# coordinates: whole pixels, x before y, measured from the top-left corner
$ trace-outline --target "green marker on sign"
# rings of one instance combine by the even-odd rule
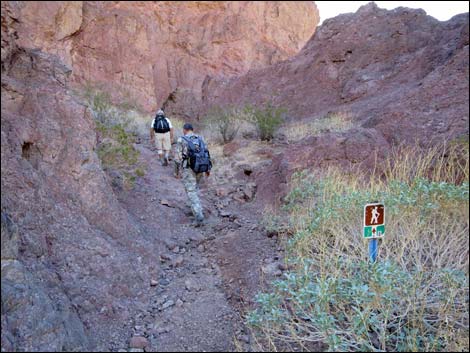
[[[383,204],[379,203],[373,203],[365,205],[364,210],[364,225],[363,236],[365,239],[369,239],[369,257],[371,262],[375,264],[378,254],[378,239],[383,237],[385,234],[385,208]]]
[[[385,226],[383,225],[379,225],[381,226],[370,226],[364,227],[364,238],[382,238],[385,233]]]

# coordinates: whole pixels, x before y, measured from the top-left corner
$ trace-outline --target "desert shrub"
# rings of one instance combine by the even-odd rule
[[[283,121],[283,116],[285,112],[285,109],[279,107],[275,107],[272,103],[268,102],[264,107],[249,106],[249,105],[244,108],[245,115],[247,120],[251,122],[256,127],[258,134],[259,138],[264,141],[268,141],[272,140],[279,127],[280,127]]]
[[[133,110],[126,110],[122,107],[118,107],[113,105],[108,94],[102,91],[86,86],[82,95],[86,103],[90,109],[95,120],[98,139],[97,154],[101,162],[103,169],[109,172],[113,177],[111,184],[116,187],[132,188],[137,177],[141,177],[145,175],[144,167],[138,165],[139,151],[133,146],[139,136],[148,136],[150,119],[142,117],[142,115]]]
[[[216,130],[220,138],[223,143],[227,143],[235,139],[238,133],[242,123],[243,119],[243,109],[238,108],[234,107],[225,107],[215,106],[210,109],[206,116],[204,120],[205,128],[209,130]]]
[[[365,179],[359,171],[347,173],[334,167],[324,171],[296,173],[291,182],[291,190],[284,208],[289,215],[289,226],[294,234],[288,241],[288,256],[286,260],[292,269],[280,280],[274,282],[272,292],[258,294],[257,299],[258,307],[248,315],[247,320],[261,349],[278,350],[301,349],[308,350],[320,346],[331,351],[468,351],[469,259],[469,217],[468,151],[445,147],[432,149],[422,154],[413,149],[402,149],[393,153],[380,174]],[[386,206],[386,236],[381,242],[379,261],[373,265],[367,262],[367,243],[362,237],[362,214],[364,204],[372,200],[382,200]],[[451,157],[460,153],[467,153],[457,162]]]
[[[346,131],[353,127],[352,117],[350,113],[345,111],[338,111],[329,113],[321,117],[306,121],[296,121],[286,126],[285,131],[286,136],[289,141],[298,141],[304,138],[312,136],[316,136],[323,133],[332,132],[341,132]]]
[[[137,164],[139,153],[133,146],[134,137],[125,131],[124,127],[121,125],[115,125],[111,127],[107,127],[99,122],[98,129],[101,142],[99,143],[97,151],[104,168],[107,169],[111,167],[118,168],[122,168],[126,169]]]
[[[77,95],[81,96],[91,111],[95,120],[105,126],[110,126],[119,125],[123,127],[127,133],[141,137],[147,137],[152,117],[142,113],[137,108],[136,104],[132,102],[128,96],[118,104],[113,104],[110,95],[106,92],[100,89],[94,87],[88,84],[84,88],[81,93],[80,91]]]
[[[140,177],[143,177],[145,175],[145,171],[141,168],[137,168],[136,170],[135,168],[135,174]]]
[[[84,95],[86,102],[91,110],[95,120],[103,124],[107,125],[111,124],[114,119],[114,112],[112,111],[112,107],[110,98],[109,94],[103,91],[97,90],[87,86],[85,90]]]

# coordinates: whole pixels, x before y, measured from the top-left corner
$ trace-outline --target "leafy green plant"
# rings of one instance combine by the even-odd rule
[[[142,119],[132,111],[124,111],[122,107],[117,107],[112,104],[109,95],[102,91],[86,86],[83,93],[83,96],[95,119],[98,138],[97,154],[101,161],[103,169],[109,171],[113,171],[114,176],[111,184],[116,187],[132,188],[137,177],[142,177],[145,173],[143,167],[138,166],[139,151],[134,148],[134,143],[138,135],[148,134],[148,128]]]
[[[293,348],[308,350],[312,344],[321,344],[325,350],[338,351],[441,351],[468,350],[469,240],[469,218],[468,153],[457,163],[453,157],[456,153],[455,147],[445,148],[440,146],[423,153],[412,149],[404,149],[391,156],[393,163],[384,163],[380,175],[363,178],[360,171],[347,173],[336,168],[320,171],[307,171],[296,173],[291,182],[291,189],[284,207],[293,236],[288,241],[288,262],[293,270],[284,274],[284,278],[273,283],[273,291],[257,296],[258,307],[246,317],[262,350],[280,350]],[[362,237],[362,214],[364,204],[373,200],[383,201],[387,208],[385,237],[380,248],[379,262],[373,265],[367,262],[367,244]]]
[[[254,124],[257,130],[259,138],[264,141],[268,141],[272,140],[279,127],[280,127],[283,121],[283,116],[285,112],[285,109],[276,107],[269,101],[264,107],[248,106],[244,107],[248,121]]]

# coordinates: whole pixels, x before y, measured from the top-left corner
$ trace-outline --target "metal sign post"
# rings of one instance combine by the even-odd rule
[[[384,204],[375,202],[377,203],[366,204],[364,207],[364,229],[363,236],[365,239],[369,239],[369,258],[372,263],[376,262],[378,254],[378,239],[384,237],[385,233],[385,208]]]

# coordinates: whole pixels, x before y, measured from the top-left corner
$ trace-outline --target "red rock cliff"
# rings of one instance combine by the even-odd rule
[[[286,183],[292,170],[335,163],[344,166],[363,162],[366,167],[373,164],[376,150],[383,156],[395,144],[414,144],[417,140],[423,143],[437,143],[468,135],[469,111],[469,13],[458,15],[446,22],[441,22],[429,16],[422,10],[403,8],[387,11],[371,3],[360,8],[357,13],[341,15],[325,21],[299,54],[290,59],[259,70],[252,70],[249,74],[227,79],[208,79],[204,86],[203,110],[212,105],[243,104],[263,104],[270,99],[274,104],[288,109],[288,118],[292,121],[308,121],[324,117],[330,112],[347,112],[353,121],[354,128],[342,133],[326,133],[320,136],[310,138],[288,147],[285,152],[276,158],[271,168],[258,178],[266,188],[261,187],[260,194],[273,195],[272,187]]]
[[[203,1],[175,2],[166,1],[150,2],[75,2],[21,2],[17,3],[19,21],[17,25],[19,38],[22,47],[40,49],[46,52],[57,54],[73,69],[72,80],[79,84],[99,84],[112,93],[116,99],[131,99],[145,109],[152,109],[164,103],[172,92],[185,100],[187,106],[200,100],[202,84],[206,76],[226,76],[245,73],[250,69],[263,67],[288,58],[297,53],[311,36],[319,20],[318,10],[313,2]]]

